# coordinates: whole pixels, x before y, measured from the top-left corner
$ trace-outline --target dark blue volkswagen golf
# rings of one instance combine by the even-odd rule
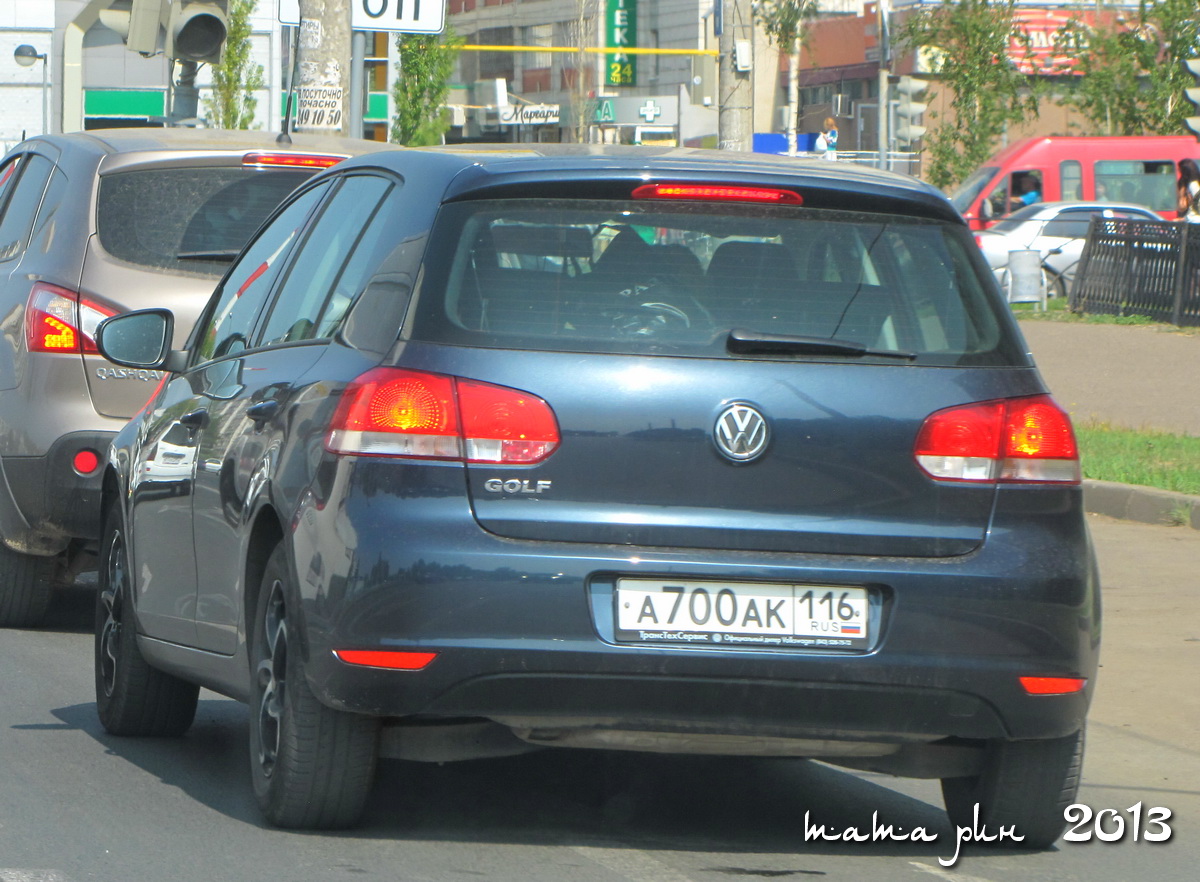
[[[108,464],[95,656],[98,713],[110,733],[179,735],[191,725],[200,685],[249,703],[252,785],[267,819],[283,827],[344,827],[360,817],[378,755],[444,761],[555,747],[807,757],[906,776],[939,778],[954,823],[1015,830],[1025,847],[1053,843],[1077,788],[1099,643],[1099,587],[1081,502],[1077,449],[1068,416],[1053,402],[963,221],[943,195],[911,178],[831,163],[697,150],[493,147],[398,150],[347,161],[300,188],[227,272],[182,351],[170,349],[172,317],[160,309],[127,314],[101,324],[98,345],[117,364],[167,372],[157,394],[117,438]]]

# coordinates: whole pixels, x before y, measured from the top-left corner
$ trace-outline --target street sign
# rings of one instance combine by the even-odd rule
[[[558,124],[560,120],[560,104],[538,104],[522,105],[512,104],[499,107],[499,122],[500,126],[513,125],[537,125]]]
[[[446,0],[351,0],[351,30],[406,32],[411,33],[441,33],[445,25]],[[299,0],[279,0],[278,20],[281,24],[298,25],[300,21]]]

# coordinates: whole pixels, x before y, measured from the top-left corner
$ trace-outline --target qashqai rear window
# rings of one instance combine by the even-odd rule
[[[999,312],[1003,308],[970,256],[974,245],[964,227],[920,218],[821,210],[700,203],[664,206],[645,202],[504,200],[451,204],[442,208],[431,239],[414,332],[417,338],[468,345],[548,350],[735,357],[730,333],[836,341],[865,359],[897,357],[929,364],[1014,364],[1022,358]],[[780,345],[776,351],[811,357],[822,348]]]
[[[175,273],[191,273],[219,277],[274,208],[313,172],[298,170],[260,170],[236,168],[197,168],[189,169],[144,169],[105,175],[99,185],[97,226],[100,243],[109,254],[128,263]]]

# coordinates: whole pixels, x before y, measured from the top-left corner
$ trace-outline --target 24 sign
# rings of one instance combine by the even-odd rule
[[[414,33],[441,33],[445,28],[446,0],[351,0],[351,29],[356,30],[388,31]],[[300,21],[300,0],[280,0],[278,18],[281,24],[297,25]]]

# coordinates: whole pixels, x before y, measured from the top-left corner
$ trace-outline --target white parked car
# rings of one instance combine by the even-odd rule
[[[1163,222],[1162,216],[1146,207],[1132,204],[1101,202],[1050,202],[1037,203],[1018,210],[986,230],[975,234],[975,239],[1002,287],[1006,286],[1009,253],[1015,250],[1030,249],[1040,251],[1045,276],[1048,296],[1064,296],[1069,292],[1082,253],[1091,219],[1096,215]]]

